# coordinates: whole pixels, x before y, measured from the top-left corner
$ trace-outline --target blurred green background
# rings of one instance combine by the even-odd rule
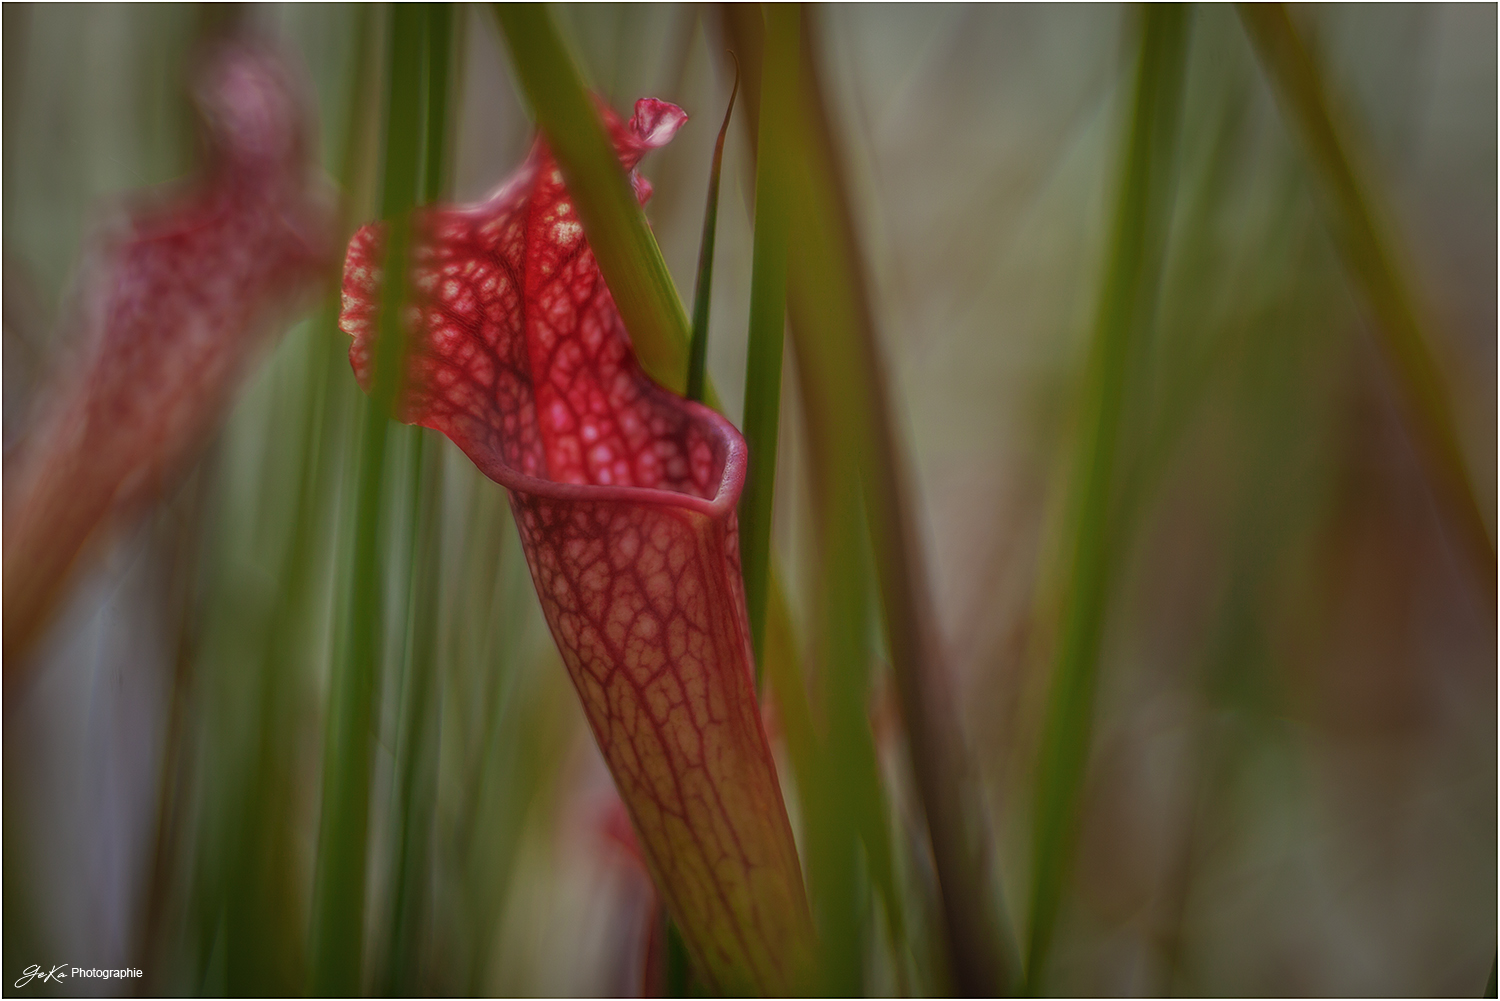
[[[1477,579],[1434,487],[1394,369],[1332,239],[1316,177],[1232,8],[1205,5],[1187,15],[1178,133],[1159,169],[1160,280],[1123,372],[1106,588],[1077,831],[1042,984],[1057,994],[1479,994],[1497,951],[1496,593]],[[147,993],[274,993],[305,990],[326,690],[348,561],[356,399],[330,303],[263,351],[211,446],[149,510],[131,513],[93,554],[4,702],[4,978],[34,963],[142,967]],[[1142,17],[1130,7],[849,5],[815,8],[815,56],[853,210],[943,647],[1005,909],[1024,947],[1035,878],[1039,760],[1070,582],[1073,456],[1091,410],[1089,370],[1130,129]],[[503,493],[439,435],[390,431],[382,524],[384,639],[365,919],[365,990],[374,993],[628,994],[641,988],[651,884],[608,830],[613,792],[537,605]],[[1334,114],[1434,353],[1491,540],[1496,511],[1497,24],[1494,6],[1344,6],[1291,10],[1325,80]],[[101,214],[128,192],[178,178],[195,164],[184,73],[207,14],[195,6],[6,4],[3,9],[4,446],[11,454],[67,333],[73,276]],[[733,78],[718,8],[601,4],[553,9],[589,80],[619,112],[648,94],[681,104],[691,123],[641,167],[657,192],[646,210],[685,303],[690,302],[711,149]],[[945,991],[931,855],[880,635],[872,628],[870,704],[903,921],[897,942],[867,878],[851,890],[862,928],[855,968],[867,994]],[[356,6],[260,5],[242,13],[304,72],[328,173],[346,186],[351,225],[372,218],[385,13]],[[478,200],[526,156],[532,129],[491,13],[458,4],[451,111],[452,195]],[[820,541],[794,354],[788,351],[773,537],[803,662],[818,671]],[[735,125],[726,144],[708,367],[732,419],[742,411],[754,175],[746,131]],[[789,809],[805,843],[793,780],[782,767]],[[109,989],[75,979],[61,993]]]

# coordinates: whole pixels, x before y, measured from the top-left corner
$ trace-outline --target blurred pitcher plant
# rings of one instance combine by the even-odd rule
[[[180,191],[148,198],[102,238],[83,272],[66,347],[53,364],[52,380],[14,456],[7,457],[4,509],[5,671],[8,682],[56,600],[76,559],[113,513],[139,508],[144,499],[162,493],[220,421],[252,355],[274,329],[310,303],[334,252],[332,201],[317,177],[303,96],[275,55],[252,42],[223,42],[203,55],[194,95],[201,121],[203,167]]]

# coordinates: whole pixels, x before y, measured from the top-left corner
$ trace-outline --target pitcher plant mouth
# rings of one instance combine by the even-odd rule
[[[410,270],[399,314],[405,343],[394,407],[397,418],[444,432],[491,479],[507,488],[522,545],[544,614],[636,832],[647,867],[706,981],[724,992],[791,993],[808,981],[814,936],[792,835],[758,705],[739,553],[736,509],[750,460],[745,441],[725,417],[654,384],[641,367],[548,147],[540,139],[516,175],[478,206],[422,209],[410,221]],[[362,386],[371,389],[374,337],[380,314],[384,230],[378,225],[362,228],[351,242],[346,263],[341,327],[354,338],[349,357]],[[633,171],[642,154],[668,142],[687,117],[672,104],[646,99],[627,126],[603,109],[617,153],[643,203],[651,187]]]
[[[680,399],[677,404],[709,428],[715,445],[724,448],[722,467],[713,496],[706,498],[673,489],[649,487],[576,483],[537,477],[519,471],[505,463],[483,455],[466,452],[477,468],[492,480],[511,491],[561,501],[578,501],[589,500],[679,508],[699,513],[711,519],[720,519],[734,512],[744,485],[748,458],[747,445],[729,420],[707,406]]]

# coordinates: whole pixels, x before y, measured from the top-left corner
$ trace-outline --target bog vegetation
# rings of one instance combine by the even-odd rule
[[[4,7],[4,977],[58,962],[141,969],[146,994],[1477,994],[1494,975],[1496,923],[1496,15],[1493,7],[1341,9],[451,5],[29,7]]]

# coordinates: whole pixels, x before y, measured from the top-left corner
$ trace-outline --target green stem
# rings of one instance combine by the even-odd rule
[[[426,81],[424,92],[427,100],[422,171],[422,203],[428,204],[438,201],[446,192],[449,184],[448,167],[448,111],[451,82],[450,63],[454,28],[453,7],[452,3],[429,3],[425,5]]]
[[[407,640],[404,651],[401,715],[393,821],[397,837],[393,874],[393,899],[384,993],[396,996],[418,993],[436,782],[439,731],[436,689],[439,559],[440,453],[427,447],[425,430],[414,426],[405,430],[408,448],[407,488],[408,538]],[[421,163],[423,203],[436,202],[448,189],[447,143],[453,15],[451,3],[430,3],[425,5],[425,139]]]
[[[696,280],[686,393],[687,399],[702,403],[704,396],[706,359],[717,212],[723,149],[739,85],[738,65],[736,61],[736,76],[722,124],[718,134],[712,159]]]
[[[1106,274],[1094,336],[1072,492],[1072,558],[1056,662],[1038,762],[1027,992],[1037,994],[1042,986],[1076,831],[1079,797],[1087,766],[1100,645],[1117,544],[1113,506],[1120,480],[1117,448],[1132,361],[1153,320],[1171,201],[1171,171],[1175,153],[1189,21],[1183,7],[1162,5],[1145,8],[1131,119]]]
[[[397,841],[392,880],[394,893],[384,994],[408,997],[421,991],[419,976],[436,795],[439,727],[436,676],[437,670],[439,549],[440,454],[427,446],[426,435],[414,427],[410,441],[408,491],[411,516],[409,539],[411,572],[407,597],[408,628],[405,655],[402,715],[393,817]]]
[[[813,456],[816,465],[853,455],[858,462],[888,648],[940,890],[947,957],[955,992],[988,997],[1010,991],[1016,966],[1010,932],[989,859],[989,840],[944,663],[906,471],[908,464],[895,420],[852,207],[817,69],[814,21],[809,14],[803,29],[801,88],[803,163],[794,175],[793,232],[789,254],[788,307],[808,423],[828,429],[826,450]],[[754,7],[730,4],[723,7],[723,22],[747,70],[745,123],[755,123],[763,24]]]
[[[763,658],[769,570],[771,516],[773,510],[785,321],[790,186],[795,138],[800,22],[798,7],[790,4],[765,5],[767,32],[758,135],[754,239],[743,431],[751,457],[739,511],[740,549],[753,648],[758,666]]]
[[[828,465],[814,476],[817,507],[821,597],[820,684],[827,736],[823,744],[821,808],[811,811],[808,835],[809,881],[822,941],[823,990],[834,996],[859,996],[863,991],[864,952],[858,844],[864,840],[868,868],[883,875],[882,863],[889,864],[889,853],[867,709],[870,648],[869,560],[866,550],[867,537],[860,509],[858,472],[853,461]],[[886,885],[880,886],[890,912],[895,905]]]
[[[379,552],[388,416],[399,389],[404,345],[399,320],[403,281],[391,281],[381,308],[371,396],[364,402],[355,488],[353,544],[342,633],[332,678],[324,747],[322,809],[314,881],[312,920],[312,992],[321,995],[354,995],[361,992],[370,791],[373,763],[381,650],[383,575]],[[419,7],[399,4],[391,8],[382,214],[388,225],[385,271],[391,275],[405,275],[410,226],[408,215],[417,195],[421,145],[422,15]]]
[[[377,547],[386,440],[386,414],[372,401],[364,401],[357,474],[354,529],[354,551],[349,570],[349,593],[341,646],[344,654],[336,660],[325,733],[322,809],[312,915],[313,994],[324,996],[360,994],[365,896],[364,879],[378,671],[379,590]]]
[[[595,257],[644,369],[659,383],[679,393],[685,388],[684,358],[690,335],[689,323],[660,250],[614,152],[580,74],[544,5],[520,3],[491,5],[501,26],[515,69],[541,129],[560,168]]]

